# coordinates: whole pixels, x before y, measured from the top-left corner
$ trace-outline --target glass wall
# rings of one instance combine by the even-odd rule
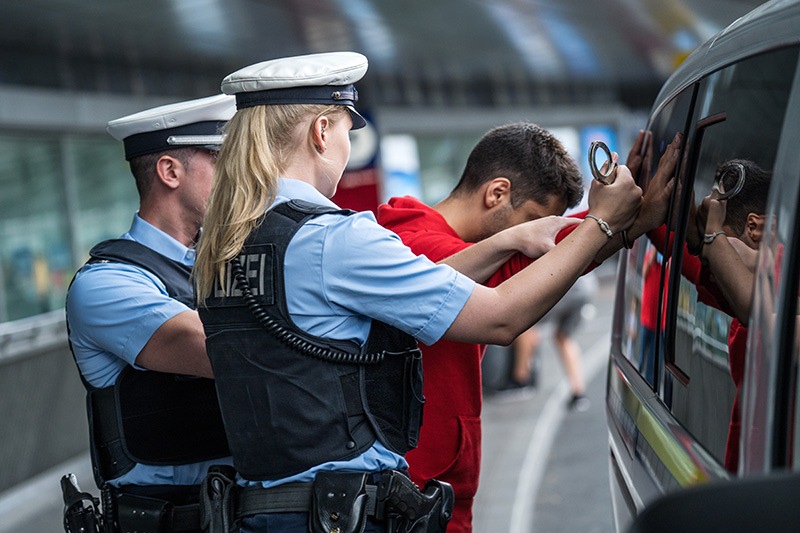
[[[47,134],[40,135],[0,132],[0,269],[0,322],[16,320],[63,307],[66,290],[76,269],[86,260],[91,246],[102,240],[119,236],[127,230],[138,205],[138,197],[121,144],[105,135]],[[485,130],[472,133],[413,135],[419,160],[419,191],[416,196],[429,205],[435,204],[448,195],[459,179],[470,152]],[[579,163],[585,158],[577,143],[579,128],[564,127],[551,129]]]
[[[58,135],[27,135],[0,133],[0,260],[0,322],[16,320],[63,307],[66,289],[76,268],[84,261],[91,245],[100,239],[119,235],[127,229],[138,202],[135,188],[118,142],[100,137],[75,139]]]

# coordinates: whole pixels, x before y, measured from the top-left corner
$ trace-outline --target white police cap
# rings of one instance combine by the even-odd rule
[[[346,106],[352,115],[354,130],[366,126],[366,121],[356,110],[354,105],[358,98],[358,93],[353,84],[363,77],[368,67],[367,58],[361,54],[353,52],[330,52],[275,59],[258,63],[241,69],[225,77],[221,85],[222,92],[235,95],[238,109],[263,105],[302,104],[328,104]]]
[[[232,96],[222,94],[213,96],[166,105],[143,111],[110,121],[107,126],[107,131],[116,139],[124,142],[126,161],[139,156],[180,147],[193,146],[218,147],[224,140],[222,128],[235,112],[235,100]]]

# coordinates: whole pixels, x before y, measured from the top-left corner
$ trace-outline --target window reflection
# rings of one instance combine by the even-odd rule
[[[636,241],[627,257],[628,262],[625,281],[625,295],[627,314],[625,318],[626,328],[622,344],[625,355],[642,374],[650,385],[655,388],[663,367],[663,334],[665,323],[665,309],[666,297],[662,289],[669,269],[672,231],[668,229],[674,216],[670,216],[666,225],[651,233],[648,239],[643,238]],[[657,170],[660,158],[677,133],[684,132],[686,120],[692,100],[693,91],[690,87],[666,105],[650,126],[651,136],[645,146],[645,158],[636,182],[645,190]]]
[[[670,396],[672,413],[711,454],[733,473],[738,469],[741,421],[739,400],[743,381],[756,256],[763,232],[770,178],[797,59],[797,49],[789,49],[758,57],[724,69],[701,82],[690,138],[689,166],[683,176],[689,208],[684,217],[685,247],[672,258],[681,265],[679,285],[674,295],[675,321],[672,346],[667,355],[667,368],[675,378]],[[747,174],[740,193],[720,202],[720,189],[734,190],[739,176]]]
[[[759,246],[774,224],[765,215],[771,173],[797,62],[797,47],[778,50],[730,66],[686,89],[661,110],[651,124],[653,153],[647,174],[637,177],[644,188],[657,169],[658,157],[677,131],[686,133],[686,140],[667,223],[636,243],[627,256],[624,296],[626,301],[625,331],[622,345],[625,354],[679,422],[698,442],[732,473],[738,468],[741,425],[739,397],[745,377],[749,317],[753,304],[753,298],[754,274]],[[735,188],[738,164],[751,181],[745,181],[739,196],[714,204],[708,198],[714,188],[731,191]],[[660,291],[646,286],[654,254],[660,253]],[[721,240],[703,252],[701,244],[710,232]],[[762,281],[761,292],[774,290],[775,279]],[[770,332],[762,329],[753,334],[754,342]],[[724,262],[714,258],[718,249],[727,254]],[[718,224],[713,233],[708,223]],[[655,298],[658,306],[646,305]]]

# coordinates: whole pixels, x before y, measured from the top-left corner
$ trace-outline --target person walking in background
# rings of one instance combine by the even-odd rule
[[[659,293],[663,267],[663,255],[653,246],[648,246],[645,256],[642,272],[643,285],[641,303],[640,319],[641,327],[641,345],[638,363],[638,370],[651,385],[655,383],[655,364],[654,360],[659,311],[659,305],[660,297]]]
[[[553,340],[569,384],[570,396],[567,405],[568,409],[581,412],[589,409],[591,403],[585,395],[586,388],[582,362],[582,350],[574,336],[584,319],[584,315],[591,306],[592,299],[597,289],[598,283],[595,273],[589,273],[579,278],[564,296],[537,325],[520,335],[513,343],[514,369],[513,379],[522,387],[530,381],[530,374],[534,359],[542,356],[538,352],[542,336],[540,330],[550,325],[554,328],[553,333]]]

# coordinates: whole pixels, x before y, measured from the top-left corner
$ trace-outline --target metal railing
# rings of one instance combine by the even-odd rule
[[[36,354],[59,345],[67,345],[67,331],[64,309],[58,309],[53,311],[32,317],[4,323],[0,323],[0,365],[31,355]]]

